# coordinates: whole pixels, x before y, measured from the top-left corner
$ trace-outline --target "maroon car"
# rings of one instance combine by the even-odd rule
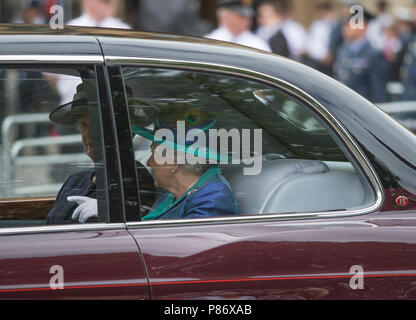
[[[46,27],[4,26],[0,28],[0,146],[0,299],[409,299],[416,299],[416,138],[413,134],[371,103],[339,83],[307,67],[275,55],[231,44],[191,37],[83,28],[68,28],[55,32]],[[144,219],[161,191],[148,180],[151,173],[147,165],[150,149],[150,141],[132,131],[137,116],[145,129],[152,130],[159,113],[178,104],[192,105],[193,113],[186,114],[189,123],[204,109],[215,115],[215,128],[226,133],[225,150],[233,161],[218,164],[232,191],[239,208],[237,215],[187,219]],[[83,111],[89,118],[90,140],[86,142],[76,126],[57,121],[57,113],[73,106],[81,94],[80,85],[92,88]],[[78,192],[95,201],[96,219],[59,219],[65,210],[75,210],[78,206],[65,198]],[[70,178],[83,174],[93,178],[94,188],[69,183]]]

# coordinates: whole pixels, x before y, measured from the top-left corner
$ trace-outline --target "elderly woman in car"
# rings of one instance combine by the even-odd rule
[[[190,139],[188,134],[193,130],[204,134],[216,124],[211,113],[191,107],[186,104],[174,104],[162,109],[155,123],[154,131],[132,125],[132,131],[152,141],[152,154],[147,163],[152,170],[156,187],[165,190],[164,194],[157,200],[149,214],[145,216],[142,220],[187,218],[198,218],[235,215],[239,213],[238,206],[230,186],[217,166],[209,164],[210,160],[220,161],[226,156],[209,149],[209,137],[206,133],[205,146],[192,147],[198,142],[198,138]],[[170,133],[162,139],[157,132]],[[197,162],[189,161],[190,154]]]

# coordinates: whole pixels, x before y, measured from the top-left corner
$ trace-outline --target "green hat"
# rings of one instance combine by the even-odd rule
[[[155,126],[154,131],[141,126],[137,126],[133,122],[131,127],[133,132],[141,136],[158,144],[162,144],[169,148],[204,158],[224,162],[230,161],[229,157],[209,148],[209,139],[210,141],[209,129],[213,129],[216,124],[214,113],[200,108],[197,108],[186,103],[174,103],[162,108],[154,122]],[[187,140],[187,135],[192,130],[202,130],[205,134],[205,141],[207,143],[203,146],[197,144],[193,146],[197,141],[197,136],[192,140]],[[156,135],[156,131],[161,129],[167,129],[172,132],[173,140],[163,139],[159,139]],[[178,129],[182,129],[184,134],[184,144],[178,141]],[[185,126],[177,128],[181,124]]]

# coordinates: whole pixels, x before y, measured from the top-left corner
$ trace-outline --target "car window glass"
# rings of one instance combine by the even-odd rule
[[[0,67],[0,123],[1,127],[0,142],[0,161],[2,169],[0,173],[0,227],[10,227],[48,225],[79,223],[79,219],[72,219],[75,208],[79,207],[80,199],[75,199],[71,202],[67,200],[67,196],[83,196],[99,199],[101,209],[105,205],[103,187],[103,160],[99,120],[97,90],[93,70],[89,68],[42,68],[29,66],[24,68]],[[100,212],[100,217],[88,219],[84,222],[106,221],[106,216]]]
[[[198,72],[165,69],[125,67],[123,72],[128,97],[130,117],[136,159],[152,173],[156,187],[155,199],[150,212],[144,219],[197,218],[227,215],[280,214],[355,210],[370,205],[374,200],[374,192],[337,137],[323,120],[304,103],[280,90],[261,83],[241,78]],[[205,168],[217,167],[220,171],[221,181],[231,189],[231,195],[225,191],[229,201],[223,199],[225,194],[212,188],[211,197],[203,195],[210,191],[206,183],[196,188],[177,188],[181,181],[188,182],[192,179],[176,180],[177,170],[181,170],[178,158],[162,171],[155,157],[159,146],[167,154],[171,148],[184,153],[186,173],[193,172],[187,157],[197,156],[204,163],[209,164]],[[200,136],[186,135],[196,128],[205,137],[202,149],[198,143]],[[161,129],[172,130],[173,136],[163,135],[158,142],[155,137]],[[193,176],[195,180],[201,178],[206,171],[202,168],[199,175]],[[235,200],[238,210],[230,210],[230,204]],[[172,194],[173,201],[166,200],[166,194]],[[219,190],[228,189],[217,181]],[[215,208],[207,208],[207,198]],[[179,140],[180,132],[185,134],[185,140]],[[162,153],[159,160],[167,159]],[[212,131],[218,134],[211,136]],[[167,206],[163,209],[164,200]]]

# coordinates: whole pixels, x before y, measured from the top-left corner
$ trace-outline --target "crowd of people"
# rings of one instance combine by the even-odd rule
[[[389,8],[389,2],[381,0],[377,4],[377,11],[371,14],[364,9],[362,23],[358,28],[352,19],[357,12],[351,13],[350,8],[356,4],[353,0],[343,0],[343,9],[341,13],[334,8],[332,2],[323,0],[316,6],[315,19],[308,29],[293,19],[289,0],[218,0],[216,10],[218,26],[215,30],[210,23],[200,18],[196,3],[201,0],[163,0],[141,1],[126,0],[125,5],[136,9],[135,20],[131,27],[140,30],[169,32],[204,36],[208,38],[232,42],[272,52],[306,64],[334,78],[355,90],[373,102],[384,102],[392,100],[416,100],[416,0],[413,7],[401,7]],[[69,25],[124,28],[130,28],[128,24],[116,17],[117,9],[117,0],[80,0],[82,15],[65,23]],[[45,7],[54,3],[58,0],[30,0],[22,16],[21,22],[38,23],[47,20]]]
[[[387,2],[382,0],[378,2],[376,15],[364,10],[350,11],[355,2],[345,0],[341,18],[330,2],[320,2],[316,8],[318,18],[310,24],[309,31],[293,19],[286,2],[277,0],[261,0],[255,8],[242,0],[221,0],[217,11],[219,27],[206,37],[233,42],[273,52],[306,64],[336,79],[376,103],[394,100],[416,100],[416,36],[415,32],[416,12],[416,1],[413,8],[399,7],[391,15]],[[398,83],[402,84],[398,86],[391,86]],[[358,18],[358,13],[363,16]]]

